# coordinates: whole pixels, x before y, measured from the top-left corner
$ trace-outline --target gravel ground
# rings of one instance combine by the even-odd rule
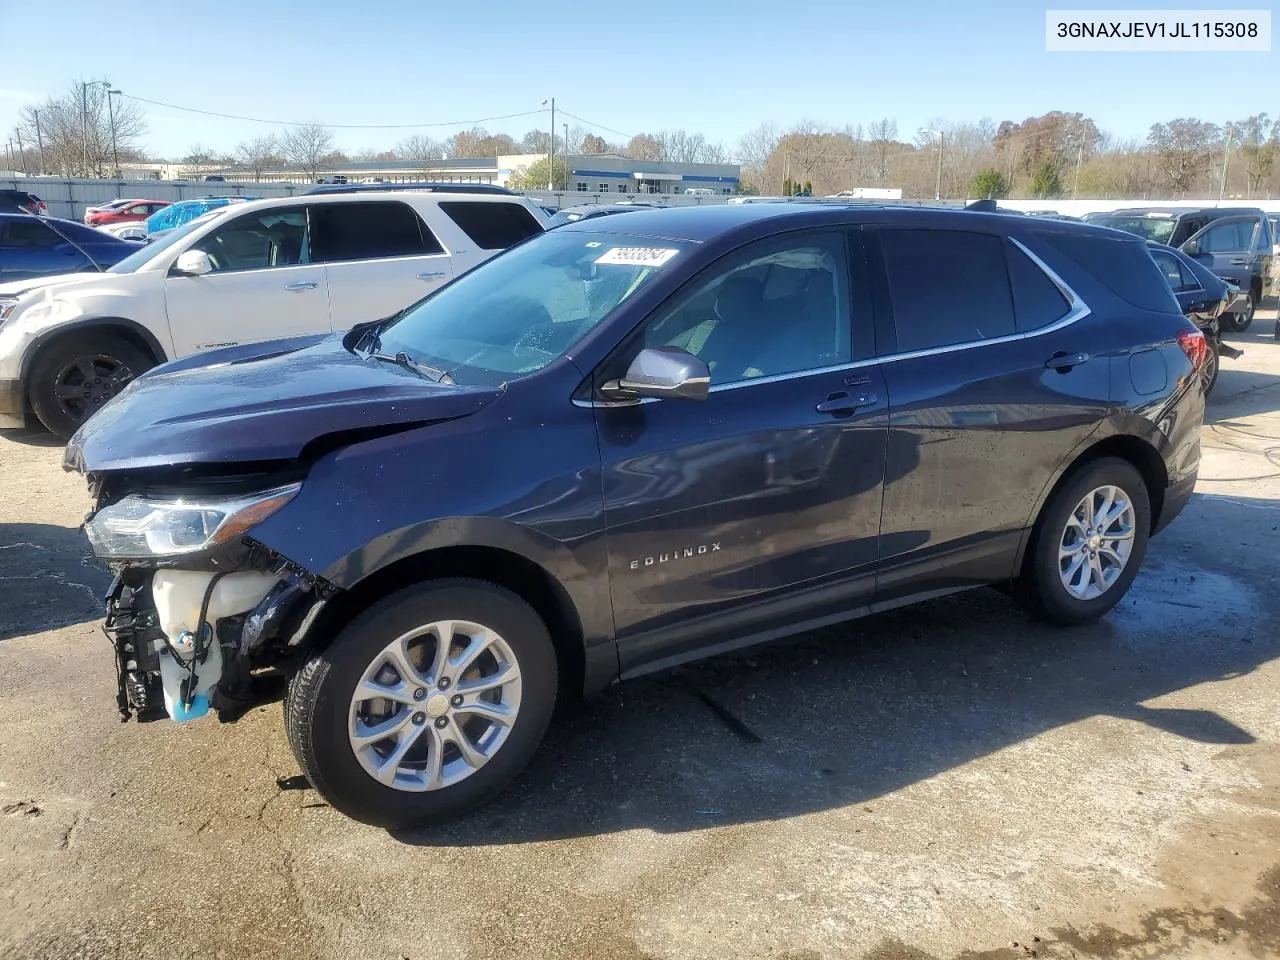
[[[618,687],[563,717],[528,774],[499,803],[448,829],[395,835],[344,820],[298,783],[275,704],[233,725],[119,724],[110,651],[98,630],[99,594],[107,582],[75,528],[88,505],[80,480],[59,470],[60,449],[37,436],[0,435],[0,958],[68,958],[530,958],[534,960],[748,958],[779,960],[1011,960],[1024,957],[1214,958],[1280,956],[1280,614],[1275,548],[1280,520],[1280,352],[1268,314],[1235,340],[1247,356],[1225,364],[1209,413],[1199,493],[1180,519],[1156,541],[1130,595],[1102,625],[1068,632],[1036,626],[992,590],[973,592]],[[700,695],[720,702],[759,737],[751,743],[713,714]]]

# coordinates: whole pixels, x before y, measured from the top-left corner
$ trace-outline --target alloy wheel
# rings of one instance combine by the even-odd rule
[[[54,396],[62,412],[77,422],[85,420],[121,391],[135,377],[129,366],[112,357],[97,354],[75,358],[61,368],[55,376]]]
[[[491,760],[509,737],[520,707],[522,681],[519,666],[511,647],[493,629],[469,621],[438,621],[421,626],[392,640],[370,663],[357,684],[350,703],[348,731],[350,745],[359,763],[370,776],[387,787],[408,792],[430,791],[452,786],[473,774]]]
[[[1063,586],[1072,597],[1079,600],[1092,600],[1107,592],[1123,573],[1133,549],[1135,530],[1135,513],[1133,505],[1125,491],[1115,485],[1105,485],[1094,489],[1083,497],[1069,516],[1059,542],[1059,573]]]

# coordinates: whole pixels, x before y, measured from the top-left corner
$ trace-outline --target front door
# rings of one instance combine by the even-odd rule
[[[871,336],[865,284],[850,283],[850,247],[842,231],[823,231],[754,244],[728,255],[647,321],[639,336],[599,371],[608,380],[643,346],[678,345],[709,363],[712,387],[706,401],[650,400],[628,406],[596,407],[602,462],[610,579],[621,665],[624,674],[652,664],[682,659],[709,641],[730,644],[773,623],[781,630],[797,621],[789,600],[812,617],[825,598],[833,612],[869,601],[879,525],[886,428],[885,388],[876,364],[855,364],[854,342]]]
[[[1261,271],[1255,267],[1256,251],[1256,237],[1260,228],[1259,219],[1250,215],[1217,219],[1186,241],[1182,249],[1218,276],[1237,284],[1243,291],[1250,292],[1252,275]]]
[[[214,271],[198,277],[170,273],[165,282],[166,310],[177,356],[223,346],[331,331],[325,266],[309,262],[309,239],[305,207],[269,208],[232,217],[189,248],[207,253]]]

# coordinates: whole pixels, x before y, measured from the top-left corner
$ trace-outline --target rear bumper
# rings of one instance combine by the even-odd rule
[[[26,426],[25,407],[25,392],[23,380],[0,380],[0,428],[22,428]]]
[[[1170,485],[1166,491],[1160,515],[1153,529],[1153,535],[1162,531],[1180,514],[1192,497],[1197,479],[1197,474],[1193,474]]]

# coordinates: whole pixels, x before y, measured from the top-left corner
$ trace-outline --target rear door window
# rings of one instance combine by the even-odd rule
[[[1038,242],[1046,243],[1068,258],[1121,299],[1138,308],[1159,312],[1180,312],[1170,287],[1150,256],[1146,244],[1137,240],[1115,239],[1091,233],[1065,231],[1041,234]]]
[[[441,201],[438,206],[480,249],[489,250],[505,249],[543,231],[542,227],[534,216],[520,203],[504,202]]]
[[[908,352],[980,341],[1016,333],[1013,301],[1003,239],[995,235],[955,230],[880,228],[879,235],[892,303],[898,352]]]
[[[1172,290],[1176,293],[1187,292],[1199,288],[1200,284],[1183,266],[1181,262],[1174,256],[1167,252],[1159,250],[1151,250],[1151,256],[1164,275]]]
[[[5,246],[24,249],[51,248],[64,241],[44,223],[35,218],[27,219],[9,219],[5,237]]]
[[[310,207],[313,260],[317,262],[334,262],[382,259],[440,254],[445,251],[411,206],[399,201],[369,201],[317,204]]]

